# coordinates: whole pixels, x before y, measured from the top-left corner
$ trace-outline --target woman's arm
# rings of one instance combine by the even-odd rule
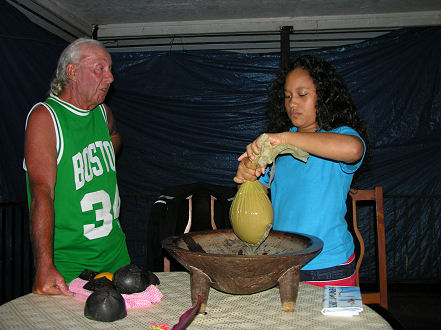
[[[271,145],[288,144],[292,145],[304,151],[316,156],[350,164],[358,162],[362,158],[364,151],[364,145],[360,138],[356,136],[337,133],[325,132],[304,133],[302,132],[285,132],[281,133],[267,133],[270,139]],[[255,154],[260,154],[260,149],[258,143],[258,138],[254,142],[247,146],[247,156],[253,159]]]

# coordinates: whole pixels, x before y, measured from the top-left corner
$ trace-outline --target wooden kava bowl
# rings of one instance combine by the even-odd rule
[[[172,256],[190,272],[192,304],[196,304],[198,295],[202,296],[202,304],[199,312],[204,314],[207,302],[210,286],[221,291],[232,294],[251,294],[271,288],[278,284],[283,311],[294,311],[298,292],[298,287],[301,267],[317,255],[323,247],[323,243],[319,238],[309,235],[272,231],[264,242],[251,254],[246,254],[249,249],[231,230],[218,230],[189,233],[164,239],[161,244]]]

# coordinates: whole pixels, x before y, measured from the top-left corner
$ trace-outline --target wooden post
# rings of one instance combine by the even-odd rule
[[[281,69],[284,70],[289,68],[290,60],[290,35],[293,31],[293,27],[291,26],[282,26],[280,30],[280,41],[281,65]]]
[[[93,27],[92,34],[92,39],[97,40],[98,30],[98,25],[94,25]]]

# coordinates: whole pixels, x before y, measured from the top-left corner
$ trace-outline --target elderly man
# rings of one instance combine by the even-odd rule
[[[120,267],[130,263],[124,234],[119,223],[120,198],[117,184],[115,164],[115,153],[121,145],[120,136],[110,109],[103,103],[113,79],[111,71],[111,57],[98,41],[82,38],[73,42],[64,50],[59,59],[56,76],[51,83],[51,95],[46,101],[35,105],[28,114],[25,137],[25,168],[27,172],[28,197],[30,202],[31,235],[36,273],[33,288],[33,293],[44,294],[60,294],[71,295],[66,284],[77,277],[85,268],[101,272],[113,272]]]

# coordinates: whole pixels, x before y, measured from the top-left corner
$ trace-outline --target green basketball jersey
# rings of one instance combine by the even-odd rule
[[[108,129],[106,112],[102,104],[90,111],[80,109],[52,95],[43,104],[49,111],[53,119],[57,141],[57,174],[54,205],[55,215],[54,252],[54,262],[56,267],[68,283],[75,278],[86,268],[100,272],[115,272],[119,267],[129,264],[130,260],[126,245],[125,237],[119,222],[120,200],[116,176],[115,155]]]

